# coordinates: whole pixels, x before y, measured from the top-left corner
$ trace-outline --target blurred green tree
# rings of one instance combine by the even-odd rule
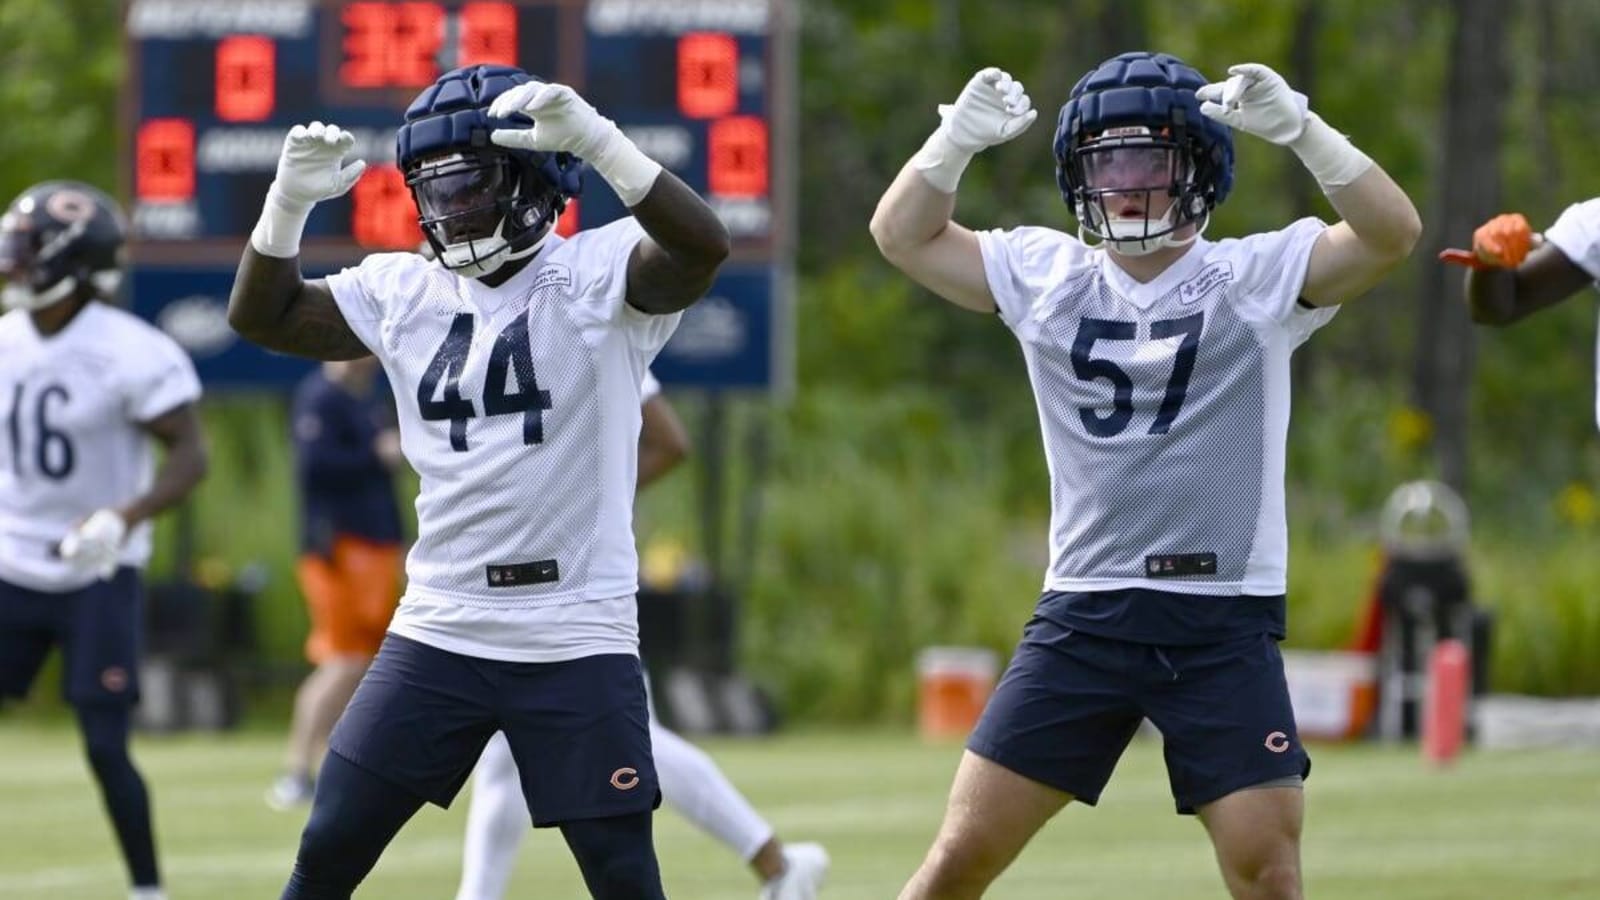
[[[7,0],[0,4],[0,107],[8,111],[5,138],[0,144],[0,192],[7,200],[35,181],[57,178],[70,178],[89,182],[119,196],[119,156],[127,142],[117,125],[118,93],[123,71],[121,5],[113,0]]]

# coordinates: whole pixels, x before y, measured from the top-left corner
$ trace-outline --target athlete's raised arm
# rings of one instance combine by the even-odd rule
[[[629,259],[627,279],[627,303],[643,312],[661,314],[683,310],[704,295],[731,247],[728,232],[713,210],[693,190],[641,151],[618,127],[565,84],[530,82],[507,91],[495,100],[488,113],[499,120],[520,114],[535,120],[531,128],[495,129],[490,140],[508,148],[572,153],[589,163],[611,186],[646,232]]]
[[[1228,80],[1208,84],[1196,91],[1204,115],[1294,151],[1318,183],[1342,220],[1324,231],[1313,249],[1301,294],[1305,302],[1321,307],[1339,304],[1363,294],[1409,255],[1421,235],[1422,223],[1413,202],[1381,167],[1310,109],[1306,96],[1292,90],[1283,77],[1267,66],[1249,63],[1230,67]]]
[[[1576,261],[1595,247],[1596,224],[1600,222],[1600,203],[1592,201],[1572,206],[1552,228],[1558,238],[1551,241],[1533,233],[1527,219],[1519,213],[1500,214],[1474,230],[1472,251],[1448,250],[1440,255],[1444,260],[1468,266],[1462,290],[1474,323],[1502,327],[1556,304],[1595,282],[1594,276]]]
[[[1022,84],[1000,69],[991,67],[974,74],[954,104],[940,106],[941,125],[903,168],[882,197],[868,227],[883,257],[922,285],[959,306],[979,312],[994,312],[995,302],[987,283],[977,236],[972,231],[952,221],[958,180],[975,153],[1010,140],[1029,127],[1037,115]]]
[[[349,327],[324,281],[303,279],[299,263],[300,238],[312,207],[318,202],[340,196],[350,189],[366,167],[364,161],[343,162],[355,138],[336,126],[315,122],[291,128],[284,142],[274,182],[269,189],[261,217],[242,256],[229,301],[228,322],[242,337],[268,349],[321,360],[353,359],[369,355],[369,351]]]

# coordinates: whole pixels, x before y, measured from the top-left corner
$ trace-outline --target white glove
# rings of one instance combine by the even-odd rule
[[[1237,130],[1247,132],[1279,145],[1288,145],[1302,134],[1309,111],[1307,96],[1291,89],[1283,77],[1267,66],[1249,63],[1229,67],[1230,78],[1223,82],[1210,83],[1195,91],[1196,98],[1201,101],[1201,113]]]
[[[1196,91],[1203,115],[1276,144],[1291,147],[1325,192],[1346,186],[1373,166],[1373,160],[1310,110],[1306,96],[1291,89],[1283,77],[1267,66],[1248,63],[1229,67],[1230,78],[1223,82],[1206,84]]]
[[[348,191],[361,176],[366,166],[365,160],[354,160],[347,165],[342,162],[354,145],[354,136],[335,125],[314,122],[309,125],[296,125],[287,133],[278,162],[275,179],[270,188],[262,216],[251,236],[252,246],[263,255],[282,258],[298,256],[301,234],[312,207],[318,202],[340,196]]]
[[[533,81],[514,87],[498,96],[489,107],[490,118],[504,119],[519,114],[535,120],[530,128],[497,129],[490,133],[490,140],[497,145],[513,149],[570,153],[584,160],[606,179],[628,208],[637,205],[649,191],[661,170],[660,164],[649,158],[609,119],[604,117],[568,85]]]
[[[312,122],[309,126],[296,125],[287,133],[279,159],[274,185],[286,201],[309,205],[340,196],[349,190],[359,178],[366,166],[365,161],[357,160],[343,166],[343,159],[354,146],[355,136],[335,125]]]
[[[81,572],[92,573],[100,579],[109,579],[116,570],[123,540],[126,536],[127,526],[120,514],[110,508],[99,510],[77,525],[60,541],[59,552],[62,559]]]
[[[1009,73],[994,67],[982,69],[971,78],[954,104],[941,104],[938,109],[948,139],[954,148],[972,154],[1011,140],[1031,126],[1037,117],[1022,83],[1013,79]]]
[[[946,193],[953,193],[965,168],[976,153],[1014,138],[1031,126],[1037,116],[1023,85],[1003,70],[991,66],[978,72],[969,80],[954,104],[943,104],[938,107],[941,125],[912,159],[913,165],[932,186]]]
[[[503,119],[519,114],[534,119],[534,126],[523,129],[497,129],[490,134],[491,142],[509,148],[550,152],[566,152],[587,159],[595,154],[617,128],[571,88],[563,84],[532,81],[514,87],[500,94],[487,110],[490,118]]]

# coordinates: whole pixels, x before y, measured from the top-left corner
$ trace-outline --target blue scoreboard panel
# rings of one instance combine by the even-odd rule
[[[307,371],[307,363],[261,350],[238,339],[225,324],[225,303],[235,266],[259,213],[286,131],[296,123],[332,122],[352,132],[369,167],[348,195],[319,205],[308,223],[300,257],[308,276],[336,271],[372,252],[415,249],[422,241],[414,206],[394,159],[394,136],[408,103],[440,74],[455,67],[485,63],[516,64],[538,77],[569,83],[653,157],[711,202],[733,235],[734,253],[707,298],[692,309],[654,366],[667,384],[720,389],[784,389],[790,372],[793,51],[789,0],[128,0],[126,22],[129,68],[124,97],[127,193],[131,200],[131,286],[134,309],[164,327],[189,349],[208,385],[279,388]],[[627,211],[597,175],[557,226],[565,234],[613,221]]]

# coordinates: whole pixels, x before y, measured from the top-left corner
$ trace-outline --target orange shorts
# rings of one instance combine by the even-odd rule
[[[312,627],[305,646],[306,657],[316,665],[336,656],[375,657],[398,602],[404,552],[399,544],[378,543],[348,535],[336,535],[330,556],[302,555],[297,562],[297,578],[307,601]]]

